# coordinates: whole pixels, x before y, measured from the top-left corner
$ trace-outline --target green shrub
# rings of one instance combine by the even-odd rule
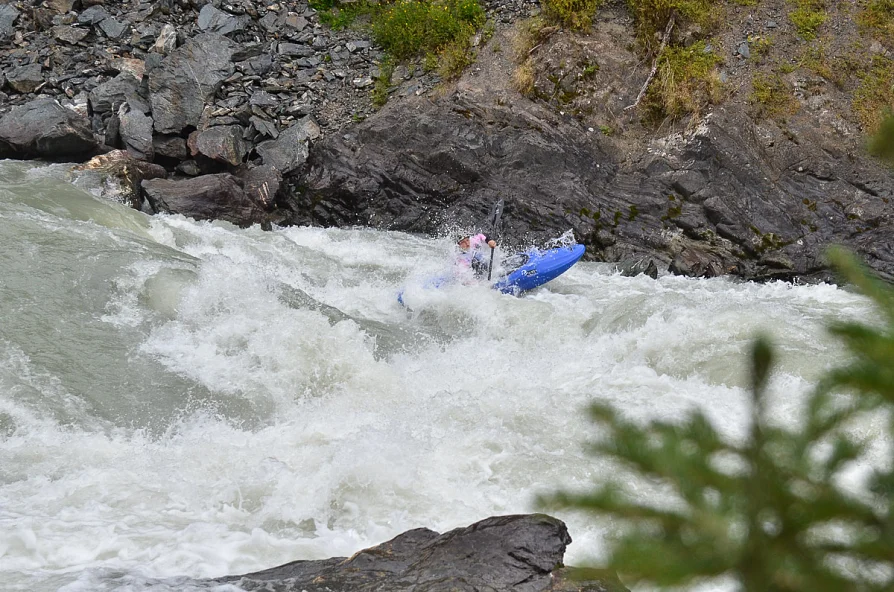
[[[799,105],[790,87],[779,73],[770,73],[756,72],[752,81],[752,92],[749,101],[759,116],[770,118],[779,118],[795,113],[798,109]]]
[[[858,24],[871,35],[889,47],[894,46],[894,0],[869,0],[862,8],[857,17]]]
[[[706,26],[712,21],[712,9],[718,4],[718,0],[626,0],[629,9],[635,20],[638,37],[649,48],[654,48],[656,44],[654,36],[656,32],[663,32],[672,14],[676,16],[678,26],[681,19],[691,21]]]
[[[752,392],[749,434],[743,442],[728,442],[702,412],[696,412],[680,423],[653,421],[645,425],[624,418],[622,413],[604,404],[593,405],[591,415],[602,429],[592,450],[615,466],[627,469],[629,477],[617,477],[618,469],[588,494],[561,492],[540,500],[547,508],[574,508],[612,519],[618,533],[610,545],[607,569],[615,570],[628,586],[642,582],[663,589],[708,583],[717,577],[732,580],[740,592],[878,592],[894,590],[894,467],[889,463],[872,471],[865,490],[857,493],[841,488],[842,479],[856,460],[864,459],[864,444],[853,435],[853,419],[869,416],[883,421],[883,438],[894,441],[894,289],[871,276],[846,253],[832,250],[830,258],[841,274],[877,304],[879,324],[837,323],[829,329],[850,351],[846,363],[828,372],[808,397],[802,416],[790,427],[781,427],[766,407],[765,393],[775,355],[767,341],[759,339],[752,350]],[[666,501],[655,503],[633,493],[640,488],[660,488]]]
[[[827,20],[828,16],[825,10],[825,0],[797,0],[797,7],[789,13],[789,18],[795,26],[799,34],[806,40],[813,40],[816,36],[816,30]]]
[[[588,29],[597,10],[602,4],[604,0],[542,0],[541,4],[544,14],[549,21],[571,29],[582,30]]]
[[[485,21],[485,12],[477,0],[439,0],[430,2],[425,0],[400,0],[383,6],[373,14],[372,31],[375,40],[387,51],[398,59],[406,59],[427,52],[439,52],[449,45],[468,40]]]
[[[652,119],[659,121],[668,116],[673,117],[700,112],[704,106],[718,99],[722,85],[716,71],[716,67],[722,60],[702,41],[687,47],[666,47],[658,60],[658,68],[645,99],[645,106]]]
[[[894,108],[894,61],[884,56],[874,56],[870,66],[867,71],[861,74],[861,81],[854,93],[853,108],[865,132],[870,135],[875,133],[879,130],[884,114]]]

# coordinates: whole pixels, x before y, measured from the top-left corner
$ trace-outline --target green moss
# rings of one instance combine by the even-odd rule
[[[894,47],[894,1],[890,0],[867,0],[863,5],[857,16],[857,22],[862,30],[889,47]]]
[[[638,211],[638,207],[635,205],[631,205],[629,208],[628,220],[630,221],[634,221],[637,217],[639,212]]]
[[[602,5],[603,0],[542,0],[541,5],[544,15],[548,21],[575,30],[585,30],[589,28],[598,8]]]
[[[484,24],[485,20],[484,10],[477,0],[445,0],[439,1],[417,0],[399,0],[390,4],[381,5],[376,11],[372,20],[372,33],[377,43],[392,55],[399,59],[406,59],[421,54],[438,52],[454,44],[469,40],[477,28]]]
[[[619,223],[623,216],[623,214],[620,210],[616,210],[614,214],[613,227],[617,227]]]
[[[391,85],[391,80],[395,66],[392,58],[386,55],[383,59],[379,66],[380,72],[379,76],[376,78],[374,87],[372,93],[372,99],[375,106],[381,107],[387,102]]]

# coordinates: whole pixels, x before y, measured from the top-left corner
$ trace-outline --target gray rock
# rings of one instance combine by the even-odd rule
[[[153,131],[152,118],[136,110],[131,110],[126,102],[118,109],[118,118],[120,122],[119,134],[128,154],[137,159],[151,162],[154,158]]]
[[[743,41],[738,45],[737,50],[738,55],[746,59],[750,58],[750,49],[747,41]]]
[[[180,180],[154,179],[144,180],[140,185],[154,213],[162,212],[177,213],[200,220],[225,220],[240,226],[249,226],[255,223],[266,222],[268,218],[263,208],[246,194],[239,179],[229,174],[201,175],[192,179]]]
[[[309,141],[318,138],[320,134],[320,128],[312,117],[308,116],[286,129],[281,131],[277,139],[264,142],[257,146],[256,150],[261,157],[263,164],[275,167],[282,175],[286,175],[303,165],[307,159]]]
[[[140,83],[130,74],[122,72],[115,77],[95,87],[88,95],[88,104],[91,112],[102,114],[112,112],[117,112],[122,103],[128,102],[137,103]]]
[[[197,24],[203,31],[225,35],[244,30],[245,26],[245,20],[215,8],[210,2],[203,6],[198,16]]]
[[[0,42],[5,41],[13,37],[15,30],[14,24],[20,14],[11,4],[0,5]]]
[[[86,119],[67,109],[51,98],[41,98],[14,108],[0,120],[0,153],[10,157],[23,158],[43,157],[48,158],[69,157],[83,159],[89,158],[98,146]]]
[[[546,515],[496,516],[443,534],[423,528],[408,531],[380,545],[357,552],[349,558],[340,557],[315,561],[298,561],[259,572],[215,580],[235,584],[244,590],[259,590],[353,592],[371,592],[385,590],[390,592],[437,591],[538,592],[567,592],[584,590],[607,592],[621,592],[627,590],[612,573],[599,572],[599,578],[573,580],[562,566],[565,550],[571,539],[563,522]]]
[[[68,43],[73,45],[82,40],[89,35],[89,30],[84,28],[60,25],[52,28],[51,33],[55,39]]]
[[[160,66],[149,74],[149,87],[155,128],[158,133],[179,133],[187,126],[197,127],[206,104],[211,102],[224,80],[235,71],[231,59],[235,44],[217,33],[204,33],[192,39],[166,57]]]
[[[315,52],[314,48],[304,45],[281,42],[278,46],[278,53],[292,57],[306,57],[313,56]]]
[[[170,24],[165,24],[158,36],[153,46],[153,51],[164,56],[169,54],[176,49],[177,41],[177,36],[176,29]]]
[[[110,39],[117,39],[122,36],[129,26],[113,18],[108,18],[103,20],[99,23],[98,28]]]
[[[34,63],[17,67],[6,73],[7,81],[10,87],[20,93],[31,93],[36,91],[45,81],[42,74],[42,68],[40,64]]]
[[[263,107],[271,107],[279,104],[279,100],[274,97],[270,94],[262,90],[252,93],[248,104]]]
[[[72,11],[75,1],[76,0],[48,0],[43,4],[48,8],[59,14],[65,14]]]
[[[239,176],[243,180],[245,193],[268,211],[272,211],[274,207],[276,197],[279,191],[282,181],[282,175],[273,167],[269,165],[261,165],[263,166],[254,167]]]
[[[269,137],[273,139],[277,139],[279,135],[279,132],[275,124],[267,120],[253,114],[249,119],[251,125],[260,135]]]
[[[179,160],[185,160],[188,156],[186,140],[179,136],[173,135],[155,135],[153,139],[153,145],[155,154]]]
[[[201,154],[213,160],[234,166],[241,164],[247,154],[249,147],[243,139],[243,127],[236,125],[225,125],[212,127],[197,133],[195,143],[197,154]]]
[[[96,25],[111,16],[109,14],[103,6],[96,5],[88,8],[78,15],[78,23],[86,25]]]

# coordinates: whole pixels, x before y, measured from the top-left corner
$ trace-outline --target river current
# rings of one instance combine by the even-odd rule
[[[182,580],[251,572],[295,560],[346,556],[412,528],[427,527],[442,532],[494,515],[536,511],[534,497],[561,488],[580,489],[610,474],[585,448],[594,433],[585,409],[592,400],[608,401],[637,419],[676,418],[698,407],[730,438],[740,438],[748,427],[747,350],[757,332],[771,335],[781,358],[771,388],[774,414],[783,423],[795,422],[802,397],[842,351],[824,330],[827,319],[872,318],[864,298],[833,285],[754,284],[721,279],[623,277],[611,265],[581,262],[553,283],[522,297],[503,295],[478,284],[424,290],[424,280],[450,266],[452,240],[364,229],[277,228],[269,232],[172,216],[149,216],[95,196],[65,180],[65,167],[0,161],[0,591],[191,590]],[[580,564],[600,556],[612,524],[571,512],[553,514],[567,522],[572,538],[565,563]],[[397,304],[396,293],[405,287],[409,309]]]

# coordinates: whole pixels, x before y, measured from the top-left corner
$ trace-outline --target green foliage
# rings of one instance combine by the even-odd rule
[[[311,0],[308,5],[318,11],[318,16],[321,22],[334,30],[340,30],[349,27],[359,16],[372,13],[375,9],[375,5],[369,2],[361,1],[343,4],[339,4],[336,0]]]
[[[544,14],[549,21],[576,30],[585,30],[589,28],[597,10],[602,4],[604,0],[543,0],[541,4]]]
[[[813,40],[816,36],[816,30],[827,20],[828,16],[825,10],[825,0],[796,0],[797,5],[795,9],[789,13],[789,17],[801,36],[807,40]]]
[[[889,162],[894,163],[894,114],[889,110],[885,115],[880,124],[878,132],[870,139],[869,148],[872,153],[881,158]]]
[[[871,64],[867,71],[861,74],[861,83],[854,93],[853,108],[865,132],[870,135],[876,133],[879,129],[885,113],[894,107],[894,62],[889,58],[879,55],[872,58]]]
[[[372,32],[375,39],[383,48],[398,59],[406,59],[427,52],[439,52],[449,45],[468,41],[478,27],[485,22],[485,12],[477,0],[399,0],[384,6],[373,15]]]
[[[770,118],[779,118],[795,113],[798,108],[798,102],[792,94],[792,90],[780,74],[756,72],[752,81],[752,92],[749,101],[759,116]]]
[[[645,106],[653,120],[659,121],[669,116],[676,117],[686,114],[700,112],[704,106],[718,99],[722,85],[716,72],[716,67],[721,61],[719,57],[709,49],[703,40],[688,47],[667,46],[658,59],[658,70],[645,99]]]
[[[853,436],[853,420],[873,416],[887,421],[887,437],[894,439],[894,289],[869,274],[853,257],[841,250],[830,250],[829,259],[842,275],[876,303],[881,324],[834,323],[829,330],[844,343],[850,354],[848,361],[827,373],[808,397],[802,417],[791,427],[779,427],[766,408],[766,390],[775,357],[767,339],[758,339],[751,352],[752,396],[750,433],[743,443],[732,443],[723,438],[701,412],[694,412],[682,423],[655,421],[644,425],[625,419],[619,411],[600,403],[591,408],[592,417],[603,429],[601,438],[593,445],[593,452],[626,469],[632,476],[603,483],[587,494],[561,492],[540,501],[547,506],[579,509],[611,518],[623,527],[612,545],[607,567],[617,571],[628,584],[643,582],[663,588],[699,584],[718,577],[732,578],[743,592],[877,592],[894,589],[894,466],[874,469],[865,491],[856,494],[839,487],[843,476],[853,462],[863,458],[864,445]],[[644,485],[659,487],[668,501],[654,504],[632,492]]]
[[[382,106],[387,102],[391,85],[391,81],[395,66],[393,59],[386,55],[381,62],[379,67],[380,73],[376,78],[374,87],[372,93],[372,100],[374,105],[378,107]]]
[[[887,46],[890,47],[894,46],[894,0],[869,0],[862,8],[857,17],[858,24],[871,35]]]

